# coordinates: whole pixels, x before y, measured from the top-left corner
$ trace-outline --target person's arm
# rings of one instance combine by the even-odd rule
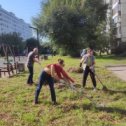
[[[38,63],[40,66],[41,64],[38,58],[33,58],[34,62]]]
[[[82,67],[82,63],[84,62],[84,58],[83,56],[80,62],[80,67]]]
[[[62,68],[62,71],[61,72],[64,78],[67,79],[68,82],[70,82],[74,83],[75,81],[65,72]]]
[[[57,80],[60,80],[56,73],[55,72],[54,66],[52,64],[50,68],[51,68],[51,76]]]
[[[82,67],[82,63],[85,63],[87,59],[87,54],[83,56],[80,62],[80,67]]]

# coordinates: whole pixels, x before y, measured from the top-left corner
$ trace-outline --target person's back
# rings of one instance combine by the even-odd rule
[[[34,48],[33,51],[29,52],[27,60],[27,65],[29,72],[28,81],[27,79],[27,84],[30,84],[30,86],[33,82],[33,72],[34,74],[33,69],[34,62],[36,62],[40,64],[38,60],[38,59],[35,58],[35,57],[38,53],[38,49],[36,48]]]
[[[65,79],[66,81],[70,83],[71,81],[73,84],[74,80],[71,78],[70,78],[64,70],[63,68],[65,64],[64,65],[64,60],[60,59],[58,59],[58,63],[57,64],[53,64],[47,65],[41,73],[37,89],[36,88],[35,99],[35,104],[38,104],[38,99],[40,91],[45,81],[46,82],[49,84],[51,95],[51,97],[53,104],[56,104],[56,99],[54,87],[54,79],[58,81],[62,80],[60,79]]]
[[[56,64],[49,64],[48,66],[47,64],[47,68],[50,68],[51,66],[52,65],[54,66],[54,69],[57,74],[58,74],[62,71],[62,67],[60,65]]]
[[[29,52],[27,60],[27,66],[33,66],[34,62],[34,56],[35,56],[32,50],[31,52]]]

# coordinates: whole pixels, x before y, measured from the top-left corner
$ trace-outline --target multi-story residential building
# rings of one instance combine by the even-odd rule
[[[110,41],[110,46],[112,50],[112,52],[117,53],[121,53],[119,52],[123,53],[126,49],[126,0],[104,0],[106,5],[107,3],[108,5],[107,16],[106,20],[107,18],[107,22],[106,31],[109,33],[113,32],[112,33],[112,35],[110,39],[114,42],[112,44]]]
[[[11,33],[15,32],[20,34],[21,37],[25,40],[32,37],[32,30],[29,26],[29,24],[25,23],[24,20],[18,18],[11,12],[9,12],[2,8],[0,4],[0,34],[5,33]]]
[[[122,42],[126,42],[126,0],[111,0],[112,8],[112,16],[113,22],[115,25],[115,34],[119,45],[121,41]]]

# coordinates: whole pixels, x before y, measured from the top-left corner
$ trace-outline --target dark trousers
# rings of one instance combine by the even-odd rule
[[[90,73],[90,75],[94,88],[96,87],[96,81],[94,72],[92,72],[90,68],[88,67],[90,66],[86,66],[86,67],[83,74],[83,87],[85,87],[87,78],[89,73]]]
[[[33,66],[27,66],[29,71],[29,76],[28,77],[27,84],[32,84],[33,82]]]
[[[39,102],[38,101],[38,99],[40,92],[40,91],[45,81],[46,82],[49,84],[51,94],[51,98],[53,102],[56,102],[56,98],[54,86],[54,82],[53,78],[44,71],[42,71],[42,72],[39,79],[39,83],[37,89],[35,93],[35,103]]]

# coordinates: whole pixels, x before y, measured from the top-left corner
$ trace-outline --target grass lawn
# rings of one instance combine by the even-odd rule
[[[54,107],[51,103],[50,94],[48,86],[43,86],[39,98],[40,104],[36,105],[33,104],[34,96],[36,85],[30,86],[26,85],[26,81],[28,74],[27,72],[23,73],[11,78],[6,78],[0,79],[0,126],[117,126],[126,126],[126,83],[115,77],[111,72],[106,70],[104,66],[106,65],[119,64],[126,64],[126,59],[122,58],[108,57],[101,57],[103,58],[98,57],[96,61],[97,65],[96,66],[96,71],[99,76],[103,82],[107,87],[110,91],[105,92],[101,90],[103,88],[97,80],[97,87],[98,89],[95,93],[92,89],[92,84],[90,78],[88,78],[87,85],[85,91],[89,97],[96,102],[99,106],[92,105],[91,101],[84,96],[86,95],[81,95],[65,87],[59,90],[56,84],[56,88],[57,102],[60,104]],[[69,67],[79,67],[79,59],[75,59],[68,57],[62,57],[65,61],[66,67],[65,66],[66,71]],[[81,89],[82,74],[73,73],[69,73],[76,81],[78,90],[80,87]],[[42,69],[39,65],[35,65],[35,69],[34,80],[37,82],[39,75]],[[48,64],[57,62],[58,56],[54,57],[50,57],[49,60],[43,62],[42,67]]]

